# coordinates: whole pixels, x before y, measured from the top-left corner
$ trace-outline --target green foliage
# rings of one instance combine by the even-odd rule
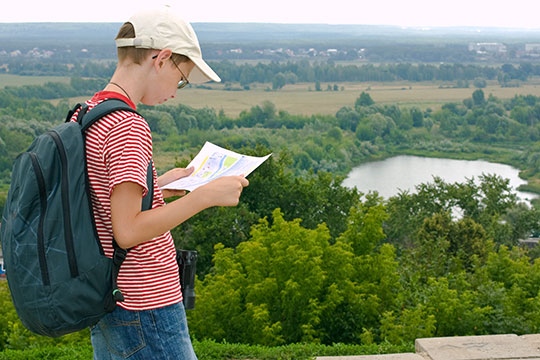
[[[372,253],[377,245],[385,238],[382,227],[383,222],[389,217],[382,202],[382,198],[376,196],[376,194],[369,194],[365,202],[359,202],[356,206],[351,208],[348,221],[349,225],[337,241],[342,241],[348,244],[352,247],[353,251],[356,256],[365,255]]]
[[[274,90],[278,90],[285,86],[287,82],[287,79],[283,73],[277,73],[272,80],[272,89]]]
[[[425,219],[416,236],[415,246],[410,253],[419,268],[421,273],[428,277],[444,276],[449,273],[472,269],[474,265],[484,264],[490,251],[494,249],[493,242],[488,237],[483,227],[470,218],[463,218],[453,222],[449,213],[436,213],[431,217]]]
[[[383,313],[383,318],[381,322],[381,336],[387,341],[391,343],[398,344],[412,341],[413,339],[425,337],[431,337],[434,335],[435,325],[435,320],[434,316],[427,313],[421,304],[417,307],[412,309],[405,309],[399,316],[399,318],[392,313],[394,312],[387,312]]]
[[[72,345],[68,346],[64,345],[59,346],[55,345],[45,345],[47,346],[35,347],[23,350],[6,350],[0,353],[0,360],[33,360],[44,359],[67,360],[85,360],[92,359],[93,353],[91,345]]]
[[[481,89],[481,88],[485,88],[487,85],[487,83],[485,79],[480,78],[476,78],[473,83],[475,87]]]
[[[197,355],[198,359],[203,360],[253,359],[262,360],[311,360],[315,357],[320,356],[341,356],[362,355],[387,354],[414,351],[414,346],[411,342],[403,345],[393,345],[388,343],[364,345],[349,345],[338,343],[332,345],[310,344],[292,344],[273,347],[269,347],[258,345],[234,344],[225,342],[220,343],[210,340],[194,341],[194,348]]]
[[[190,326],[196,337],[204,336],[226,341],[256,343],[268,345],[276,345],[280,343],[310,342],[317,338],[316,327],[320,321],[318,297],[325,279],[323,257],[330,236],[325,226],[312,230],[301,228],[298,221],[286,222],[279,211],[273,211],[273,225],[270,227],[267,221],[263,221],[252,229],[252,239],[239,245],[235,252],[220,245],[216,249],[213,272],[207,275],[201,286],[198,306],[190,315]]]
[[[364,355],[397,353],[414,351],[414,345],[411,343],[397,346],[386,343],[378,345],[358,345],[334,344],[330,346],[315,344],[293,344],[275,347],[267,347],[255,345],[224,343],[220,343],[210,340],[198,341],[194,340],[193,346],[198,358],[202,360],[254,359],[261,360],[310,360],[317,356],[335,356]],[[92,348],[88,345],[78,345],[76,346],[49,346],[24,350],[7,350],[0,353],[0,360],[25,360],[44,359],[67,360],[86,360],[92,358]]]
[[[90,95],[104,88],[107,83],[107,81],[103,79],[92,79],[72,78],[69,84],[54,82],[48,82],[41,86],[39,85],[25,85],[16,87],[12,86],[6,86],[1,91],[0,97],[12,96],[23,99],[51,99],[66,98],[85,95]]]
[[[16,156],[27,148],[35,137],[63,121],[65,119],[68,109],[67,103],[61,101],[56,107],[50,104],[39,100],[30,100],[22,98],[18,98],[12,95],[8,94],[4,90],[0,90],[0,184],[9,184],[10,175],[13,162]]]
[[[348,219],[349,227],[334,245],[330,244],[330,234],[324,225],[312,230],[302,227],[299,220],[285,221],[281,212],[277,210],[272,213],[272,225],[265,219],[252,228],[251,238],[233,250],[220,244],[216,248],[213,269],[199,285],[197,309],[190,313],[190,328],[197,338],[209,337],[219,340],[275,345],[280,343],[354,341],[367,338],[365,329],[377,328],[379,313],[384,309],[397,308],[395,294],[400,288],[396,257],[393,247],[389,245],[378,246],[383,237],[382,222],[385,217],[381,198],[369,197],[365,204],[359,204],[357,209]],[[355,254],[353,248],[359,243],[364,243],[359,254]],[[360,238],[355,237],[355,229],[361,233]]]
[[[372,105],[375,103],[374,102],[369,94],[365,92],[362,92],[355,102],[355,107],[368,106]]]
[[[479,177],[480,183],[476,184],[472,178],[463,183],[448,184],[435,176],[433,183],[417,185],[415,194],[402,193],[389,199],[388,205],[390,217],[386,224],[386,232],[391,242],[407,248],[418,234],[416,232],[426,219],[438,213],[449,213],[453,211],[473,221],[468,223],[474,228],[474,223],[480,224],[492,240],[499,244],[516,245],[520,237],[536,228],[535,218],[537,211],[533,209],[526,209],[519,205],[515,194],[511,190],[508,180],[494,175],[483,175]],[[472,228],[467,230],[480,236],[478,232]],[[447,237],[443,235],[442,239],[449,241]]]
[[[74,345],[74,344],[86,346],[90,346],[90,335],[88,330],[84,330],[79,332],[63,336],[59,338],[50,338],[37,335],[27,330],[20,321],[14,308],[6,281],[0,281],[0,355],[2,350],[9,349],[14,350],[35,349],[35,357],[43,352],[40,352],[42,347],[49,347],[61,345]],[[67,353],[73,353],[73,349],[68,349],[65,355],[60,351],[57,355],[67,359]],[[45,349],[43,353],[49,351]]]
[[[447,277],[434,278],[430,278],[427,284],[426,291],[426,313],[430,314],[433,320],[433,335],[438,336],[447,336],[447,334],[453,334],[457,336],[462,336],[474,334],[484,333],[484,327],[487,321],[487,317],[493,309],[489,306],[482,306],[476,305],[478,293],[469,289],[469,285],[461,274],[451,280],[457,282],[461,282],[458,288],[452,288]]]
[[[506,102],[476,91],[462,103],[445,104],[439,111],[425,111],[371,103],[366,92],[353,105],[340,109],[335,116],[303,116],[287,114],[268,102],[253,107],[234,119],[208,108],[195,110],[186,106],[140,107],[154,133],[155,152],[175,152],[184,149],[178,162],[183,162],[207,140],[244,153],[261,156],[273,151],[273,156],[252,174],[238,207],[208,209],[172,231],[179,247],[199,250],[197,308],[189,313],[191,331],[201,342],[194,342],[200,358],[236,357],[299,358],[325,353],[327,348],[314,344],[361,344],[373,354],[390,344],[410,344],[415,337],[538,332],[540,321],[540,260],[533,260],[538,250],[529,251],[516,247],[519,239],[539,230],[538,210],[519,204],[506,179],[484,174],[476,184],[473,179],[450,185],[439,179],[418,186],[414,194],[404,192],[385,201],[375,194],[364,195],[341,186],[342,175],[359,162],[406,151],[424,154],[476,158],[480,156],[511,163],[523,169],[523,176],[540,179],[540,100],[533,96],[518,96]],[[65,101],[56,106],[34,99],[35,88],[0,91],[0,206],[5,198],[12,159],[37,135],[63,120],[68,107]],[[68,357],[72,348],[80,346],[83,354],[89,353],[88,331],[56,339],[41,338],[26,331],[17,318],[4,282],[0,282],[0,348],[13,359],[25,348],[34,356]],[[282,346],[273,349],[216,343],[211,340]],[[86,91],[99,84],[73,79],[70,86]],[[450,77],[454,67],[440,66]],[[415,67],[401,66],[399,71],[413,71]],[[513,76],[512,69],[506,66],[504,75]],[[65,91],[61,86],[50,90]],[[284,345],[299,342],[307,345]]]

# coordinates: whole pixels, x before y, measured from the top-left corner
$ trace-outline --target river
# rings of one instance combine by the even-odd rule
[[[528,183],[519,177],[519,170],[508,165],[478,160],[459,160],[401,155],[379,161],[367,163],[352,169],[342,184],[347,187],[357,187],[360,192],[376,191],[386,199],[403,191],[415,192],[415,186],[424,183],[433,182],[433,177],[437,176],[448,183],[465,182],[467,178],[474,178],[475,182],[479,183],[479,176],[483,174],[495,174],[510,180],[510,185],[521,199],[527,202],[539,196],[535,194],[517,191],[517,186]]]

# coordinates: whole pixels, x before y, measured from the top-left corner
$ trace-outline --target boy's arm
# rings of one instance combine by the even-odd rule
[[[242,189],[250,183],[244,176],[226,176],[217,179],[192,191],[185,196],[163,206],[145,211],[141,211],[141,199],[142,186],[133,182],[125,182],[115,186],[111,196],[111,217],[114,237],[120,248],[129,248],[150,240],[170,230],[206,208],[217,206],[237,206]]]

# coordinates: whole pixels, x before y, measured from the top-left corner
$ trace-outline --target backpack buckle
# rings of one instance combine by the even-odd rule
[[[123,295],[121,291],[118,289],[114,289],[112,293],[113,297],[115,301],[123,302],[125,300]]]
[[[125,249],[119,248],[115,248],[113,254],[112,260],[113,260],[114,265],[120,266],[126,258],[127,254],[127,250]]]

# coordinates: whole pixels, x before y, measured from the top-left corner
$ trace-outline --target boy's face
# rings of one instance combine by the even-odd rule
[[[182,80],[186,81],[191,71],[195,65],[192,61],[189,61],[175,64],[170,56],[164,63],[162,67],[158,70],[147,94],[141,100],[142,103],[146,105],[153,105],[162,104],[168,100],[175,97],[178,90],[178,83]]]

